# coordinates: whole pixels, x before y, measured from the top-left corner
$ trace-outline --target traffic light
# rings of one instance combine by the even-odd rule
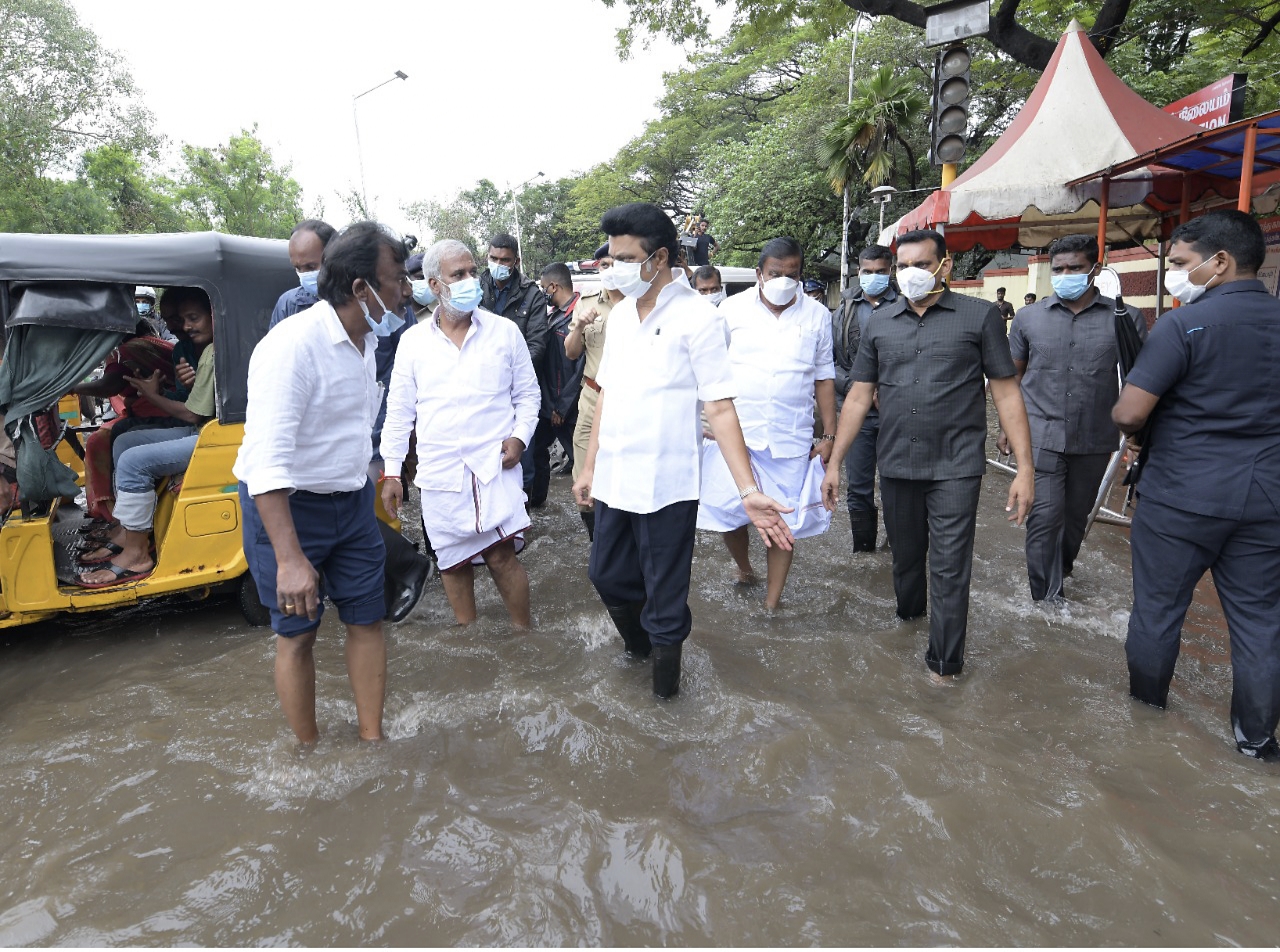
[[[931,160],[934,165],[955,164],[962,160],[966,146],[969,113],[971,56],[964,43],[955,43],[939,51],[935,57],[933,109],[931,127]]]

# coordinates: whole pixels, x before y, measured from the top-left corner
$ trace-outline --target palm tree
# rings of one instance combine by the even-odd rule
[[[819,145],[819,160],[826,170],[835,194],[842,194],[850,180],[860,169],[863,182],[872,187],[886,183],[895,169],[898,145],[905,151],[912,189],[918,185],[915,153],[907,139],[909,130],[924,120],[929,107],[929,98],[908,74],[895,76],[893,67],[886,65],[867,78],[855,83],[855,95],[846,113],[827,128]]]

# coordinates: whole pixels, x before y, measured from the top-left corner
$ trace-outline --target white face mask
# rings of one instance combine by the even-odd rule
[[[718,307],[726,298],[726,292],[722,289],[706,296],[712,304]]]
[[[931,295],[935,289],[935,278],[942,266],[942,261],[932,273],[920,267],[910,267],[902,268],[897,271],[898,285],[907,298],[913,302],[918,303]]]
[[[775,306],[780,307],[791,303],[796,298],[796,291],[800,283],[792,277],[782,276],[765,281],[762,286],[762,292],[766,300]]]
[[[656,254],[656,250],[641,262],[630,262],[616,261],[610,270],[617,289],[627,297],[636,298],[643,297],[651,287],[653,279],[644,280],[641,273],[645,264]]]
[[[601,268],[599,272],[599,276],[603,289],[610,291],[617,290],[618,288],[616,277],[613,272],[613,267]]]
[[[1164,278],[1165,287],[1172,296],[1184,305],[1189,305],[1198,299],[1209,287],[1208,283],[1202,286],[1193,284],[1190,279],[1190,275],[1210,261],[1215,256],[1210,256],[1194,268],[1189,270],[1182,269],[1168,270]]]

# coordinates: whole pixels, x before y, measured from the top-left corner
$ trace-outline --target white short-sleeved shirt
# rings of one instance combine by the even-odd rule
[[[515,323],[477,307],[461,347],[456,346],[430,318],[408,330],[400,341],[392,374],[381,444],[387,475],[399,477],[407,450],[409,433],[416,421],[418,466],[415,482],[421,489],[432,491],[462,491],[466,467],[485,485],[501,472],[502,443],[513,436],[530,446],[538,420],[541,393],[526,343]]]
[[[272,328],[256,347],[249,364],[245,434],[232,472],[254,496],[281,489],[328,493],[354,491],[363,488],[372,451],[371,433],[382,400],[375,374],[376,336],[370,332],[363,337],[363,353],[354,343],[331,304],[322,301]]]
[[[755,450],[769,449],[776,457],[792,457],[809,454],[813,441],[815,381],[834,379],[834,369],[830,311],[797,289],[797,300],[777,317],[761,302],[758,288],[751,288],[727,298],[719,308],[729,336],[729,353],[737,389],[735,405],[747,446]]]
[[[612,309],[598,380],[605,405],[599,420],[599,442],[592,489],[593,496],[612,507],[637,514],[651,513],[677,502],[699,498],[701,466],[700,404],[736,396],[723,322],[717,309],[686,284],[672,282],[660,292],[655,309],[641,322],[634,299],[626,298]]]

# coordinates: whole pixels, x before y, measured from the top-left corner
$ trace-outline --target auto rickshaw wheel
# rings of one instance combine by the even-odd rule
[[[261,603],[256,585],[251,572],[246,571],[240,578],[237,590],[239,602],[243,615],[250,626],[257,627],[263,627],[270,624],[271,617],[269,609]]]

